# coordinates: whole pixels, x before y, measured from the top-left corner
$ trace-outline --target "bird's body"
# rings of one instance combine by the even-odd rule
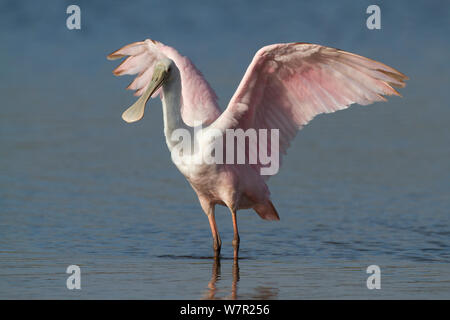
[[[328,113],[347,108],[352,103],[367,104],[377,101],[385,101],[384,95],[400,95],[391,86],[403,87],[406,76],[394,69],[378,62],[340,50],[312,44],[296,43],[270,45],[259,50],[225,111],[221,113],[217,103],[217,97],[204,78],[188,58],[182,56],[174,49],[152,40],[127,45],[107,57],[113,59],[130,56],[113,72],[117,75],[138,73],[137,77],[127,88],[135,90],[140,99],[123,114],[123,119],[128,122],[138,121],[143,117],[145,105],[150,96],[155,96],[159,93],[162,100],[166,141],[174,163],[189,182],[197,194],[202,208],[208,217],[214,240],[215,254],[219,255],[221,243],[214,216],[214,209],[217,204],[227,206],[232,214],[235,235],[233,242],[236,258],[239,245],[236,215],[237,210],[253,208],[261,218],[268,220],[279,220],[278,214],[270,199],[270,193],[266,181],[270,176],[278,171],[279,163],[297,132],[317,114]],[[265,136],[254,135],[258,141],[252,148],[250,135],[244,137],[243,144],[235,143],[235,137],[229,138],[230,129],[239,133],[266,132]],[[276,170],[268,174],[268,162],[261,159],[263,150],[265,155],[277,155]],[[219,150],[224,154],[223,161],[205,161],[204,154],[217,156]],[[190,141],[192,148],[179,148],[180,137]],[[235,161],[239,156],[240,150],[244,161]],[[232,157],[225,159],[231,150]],[[268,131],[278,133],[274,137]]]

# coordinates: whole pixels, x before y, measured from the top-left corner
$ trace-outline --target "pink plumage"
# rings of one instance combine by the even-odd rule
[[[175,74],[163,79],[162,87],[152,95],[160,94],[163,102],[166,138],[172,153],[173,147],[168,136],[178,127],[190,127],[201,124],[207,126],[205,130],[215,129],[224,134],[229,129],[279,130],[279,140],[276,145],[270,138],[263,146],[268,154],[275,152],[284,155],[297,132],[317,115],[342,110],[354,103],[365,105],[378,101],[386,101],[385,95],[400,95],[393,87],[403,88],[408,77],[396,70],[379,62],[341,50],[314,44],[302,43],[275,44],[261,48],[256,54],[225,111],[220,114],[215,93],[190,60],[180,55],[175,49],[153,40],[146,40],[128,45],[109,55],[109,60],[130,56],[113,71],[115,75],[138,74],[128,88],[136,91],[136,95],[140,96],[150,88],[159,62],[164,74]],[[268,220],[278,220],[279,216],[270,199],[270,194],[266,181],[269,175],[261,175],[261,169],[265,166],[259,159],[255,164],[248,161],[262,147],[252,148],[245,143],[245,163],[177,164],[178,169],[183,173],[197,194],[201,205],[208,217],[214,241],[215,255],[219,256],[221,243],[214,215],[215,204],[226,205],[230,210],[233,218],[235,259],[239,248],[236,211],[240,209],[253,208],[261,218]],[[146,100],[135,104],[129,118],[131,122],[142,118]],[[169,72],[172,63],[177,67],[177,73]]]
[[[134,80],[126,89],[136,90],[135,95],[140,96],[150,82],[155,64],[161,57],[166,57],[174,61],[180,71],[181,76],[181,80],[183,84],[182,93],[183,98],[181,110],[183,119],[186,124],[191,126],[197,123],[209,124],[217,118],[220,114],[216,95],[200,72],[188,58],[181,55],[173,48],[156,41],[147,39],[147,40],[130,44],[108,55],[108,59],[112,60],[121,58],[125,56],[130,56],[121,63],[114,71],[114,75],[129,75],[138,74]],[[156,97],[161,92],[157,91],[152,97]]]

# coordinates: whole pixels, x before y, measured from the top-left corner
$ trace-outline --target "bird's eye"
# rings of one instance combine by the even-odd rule
[[[168,71],[169,72],[171,72],[172,68],[173,67],[169,66]]]

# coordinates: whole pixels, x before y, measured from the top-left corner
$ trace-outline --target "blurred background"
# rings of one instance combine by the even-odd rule
[[[232,297],[249,299],[352,298],[450,298],[450,151],[449,64],[450,5],[448,1],[157,1],[0,1],[0,98],[0,298],[101,298],[188,299]],[[273,200],[282,221],[268,224],[251,211],[240,211],[241,257],[238,266],[232,264],[232,220],[227,210],[219,207],[216,214],[223,243],[221,267],[212,263],[212,241],[208,223],[191,188],[172,163],[164,141],[160,99],[151,99],[144,120],[131,125],[121,121],[121,113],[136,99],[125,89],[132,77],[115,78],[111,72],[118,63],[105,60],[106,55],[128,43],[151,38],[174,47],[197,65],[218,95],[224,110],[257,49],[265,45],[283,42],[310,42],[339,48],[383,62],[411,77],[399,96],[367,107],[356,106],[330,115],[319,116],[299,133],[278,175],[269,180]],[[381,266],[382,290],[366,289],[366,268],[373,263]],[[66,290],[66,267],[72,264],[80,265],[82,290]],[[81,7],[81,30],[66,29],[66,8],[73,3]],[[366,8],[373,3],[381,7],[381,30],[368,30]]]

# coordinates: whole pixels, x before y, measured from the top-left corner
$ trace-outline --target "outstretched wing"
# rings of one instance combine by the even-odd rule
[[[186,57],[182,56],[173,48],[153,40],[147,39],[147,40],[130,44],[123,47],[107,56],[109,60],[119,59],[129,55],[113,72],[116,76],[137,74],[134,80],[128,85],[127,89],[135,90],[135,96],[141,96],[150,83],[156,63],[163,58],[168,58],[173,60],[180,72],[182,84],[182,92],[181,111],[183,121],[188,125],[192,126],[196,124],[209,124],[218,118],[220,111],[217,104],[217,96],[202,75],[190,60]],[[152,95],[155,97],[160,93],[161,88]]]
[[[239,128],[246,130],[250,128],[259,129],[279,129],[279,155],[285,154],[291,141],[299,130],[317,115],[323,113],[329,113],[344,109],[354,103],[366,105],[376,101],[387,101],[382,95],[401,95],[392,87],[404,87],[407,77],[398,71],[379,62],[354,54],[337,49],[306,43],[273,44],[265,47],[257,52],[238,88],[224,113],[214,122],[213,126],[221,130],[232,128]],[[269,139],[268,144],[269,155],[273,150]],[[253,166],[259,170],[261,163]]]
[[[143,41],[139,42],[135,42],[127,45],[107,56],[108,60],[114,60],[129,56],[129,57],[122,62],[118,67],[113,70],[113,74],[117,76],[138,74],[132,82],[128,86],[126,89],[135,90],[134,96],[141,96],[151,80],[154,68],[157,61],[162,59],[164,56],[158,47],[159,42],[153,41]],[[155,92],[153,96],[158,95]]]

